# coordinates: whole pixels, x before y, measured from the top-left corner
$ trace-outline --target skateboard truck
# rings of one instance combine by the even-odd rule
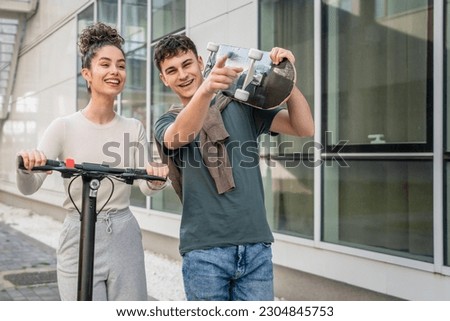
[[[250,66],[241,89],[237,89],[234,95],[235,98],[239,100],[246,101],[248,100],[249,96],[249,92],[244,89],[252,82],[255,74],[255,62],[261,60],[263,56],[263,52],[259,50],[253,48],[249,50],[248,56],[250,59]]]
[[[219,45],[215,43],[211,42],[208,42],[207,47],[207,49],[210,53],[206,64],[205,69],[203,73],[203,77],[206,78],[210,72],[214,65],[216,61],[216,56],[219,49]]]
[[[263,52],[257,49],[252,49],[249,50],[248,56],[250,60],[250,65],[241,89],[237,89],[233,96],[237,99],[243,101],[247,101],[249,97],[249,92],[245,90],[245,89],[253,80],[255,84],[260,84],[262,77],[260,74],[259,79],[255,73],[255,62],[261,60],[263,56]],[[220,45],[212,42],[207,43],[207,49],[210,53],[207,62],[203,76],[206,77],[214,66],[216,59],[216,55],[219,49]],[[232,58],[233,52],[228,52],[228,58]]]

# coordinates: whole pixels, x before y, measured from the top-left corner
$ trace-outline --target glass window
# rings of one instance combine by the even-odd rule
[[[136,118],[146,125],[146,104],[147,94],[146,96],[147,72],[147,0],[122,0],[121,35],[125,39],[124,50],[126,57],[126,64],[127,78],[124,90],[120,96],[121,102],[121,115],[127,117]],[[140,191],[138,187],[133,185],[131,195],[131,204],[135,206],[146,207],[146,197]]]
[[[449,203],[450,197],[450,174],[449,176],[450,170],[450,163],[447,159],[445,166],[446,166],[445,170],[446,174],[446,182],[444,190],[445,190],[445,200],[446,204],[444,204],[444,208],[446,209],[444,217],[444,264],[450,267],[450,201]]]
[[[125,40],[124,50],[126,55],[127,73],[127,79],[121,99],[122,104],[121,112],[123,116],[137,118],[144,124],[146,124],[146,94],[147,54],[147,0],[122,0],[122,19],[121,34]]]
[[[185,27],[185,21],[186,7],[185,0],[161,0],[157,1],[153,0],[152,3],[152,15],[151,19],[152,23],[152,40],[155,40],[164,36],[165,35],[183,30]]]
[[[312,239],[314,234],[313,198],[314,182],[314,171],[312,166],[300,159],[273,159],[263,158],[260,163],[264,185],[266,209],[269,223],[273,231],[305,238]]]
[[[324,20],[323,62],[325,67],[324,94],[325,111],[323,115],[324,130],[332,133],[332,145],[345,142],[344,151],[383,151],[390,152],[413,151],[432,151],[432,63],[433,53],[432,49],[433,19],[432,8],[427,0],[397,0],[393,1],[381,0],[368,1],[352,0],[323,0]]]
[[[346,160],[346,166],[340,166],[337,162],[327,161],[324,165],[324,187],[323,204],[324,208],[323,227],[323,241],[330,242],[429,262],[433,262],[433,185],[432,181],[433,171],[432,161],[385,160]]]
[[[151,19],[152,23],[152,40],[157,40],[165,35],[182,31],[185,27],[185,19],[186,9],[185,0],[161,0],[159,1],[152,1],[152,15]],[[169,109],[172,104],[178,104],[180,99],[168,88],[164,86],[159,77],[159,71],[152,63],[151,74],[150,118],[152,124],[151,132],[153,136],[153,124],[161,115]],[[182,206],[173,188],[170,186],[152,197],[151,208],[157,210],[178,214],[181,213]],[[160,160],[156,146],[153,146],[152,151],[153,159]],[[153,57],[153,48],[151,56]],[[155,140],[152,137],[152,142]]]
[[[90,96],[87,90],[87,86],[85,81],[81,74],[81,57],[77,46],[77,106],[77,110],[84,108],[89,103]],[[94,6],[90,5],[78,15],[77,20],[77,40],[83,29],[90,25],[94,23]]]
[[[445,1],[446,8],[445,17],[445,50],[444,54],[445,58],[444,66],[445,64],[444,76],[445,78],[444,83],[446,87],[445,89],[447,95],[444,95],[444,98],[446,117],[445,129],[446,133],[445,148],[446,152],[450,152],[450,112],[448,96],[450,93],[450,83],[449,79],[450,73],[450,64],[448,60],[450,56],[450,24],[449,20],[450,14],[450,0]]]
[[[450,56],[450,24],[449,20],[450,14],[450,0],[445,1],[445,40],[445,50],[444,55],[445,59],[444,64],[445,65],[444,74],[445,79],[444,81],[445,87],[444,102],[446,117],[445,128],[446,134],[445,147],[445,151],[444,155],[446,164],[446,183],[444,187],[446,191],[445,197],[446,203],[444,206],[446,214],[444,218],[444,228],[445,234],[444,238],[445,260],[445,265],[450,266],[450,187],[449,189],[450,183],[450,110],[448,97],[450,94],[450,83],[449,79],[450,71],[450,64],[448,60]]]
[[[291,136],[279,135],[274,137],[266,136],[261,139],[261,146],[270,146],[270,155],[262,152],[261,159],[261,167],[265,188],[268,217],[274,231],[288,234],[292,234],[307,238],[313,238],[314,225],[313,186],[313,167],[302,161],[308,158],[308,152],[313,150],[304,147],[312,143],[312,138],[298,138]],[[305,0],[301,1],[295,0],[284,1],[262,0],[260,6],[259,32],[260,36],[260,49],[269,51],[274,46],[287,48],[293,52],[296,57],[297,83],[313,110],[314,78],[314,1]]]
[[[98,21],[111,25],[115,27],[117,26],[118,16],[118,0],[98,0]]]
[[[179,104],[179,97],[163,84],[159,77],[159,71],[154,65],[151,71],[151,105],[150,110],[152,122],[152,128],[154,123],[154,122],[168,110],[172,104]],[[173,213],[181,213],[182,208],[181,203],[171,185],[162,191],[152,196],[151,208],[157,210]],[[152,150],[153,158],[156,160],[161,161],[156,146],[153,146]],[[153,127],[151,132],[153,136]],[[153,56],[153,49],[152,51],[152,58]]]
[[[429,0],[377,0],[371,1],[349,0],[323,0],[323,36],[324,94],[322,119],[324,143],[328,155],[323,170],[323,216],[322,237],[324,241],[433,263],[433,168],[432,157],[424,156],[420,159],[406,154],[399,159],[391,153],[420,152],[431,152],[433,147],[433,99],[433,7]],[[335,159],[331,159],[336,151],[344,154]]]

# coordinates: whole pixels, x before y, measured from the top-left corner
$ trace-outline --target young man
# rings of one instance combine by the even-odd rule
[[[294,87],[287,103],[287,109],[259,110],[234,101],[225,101],[226,107],[219,113],[213,113],[222,96],[215,93],[227,88],[243,69],[225,67],[226,57],[220,57],[208,76],[203,80],[202,73],[204,65],[202,58],[198,56],[195,44],[185,35],[170,35],[162,39],[155,48],[154,61],[160,72],[160,79],[177,94],[182,104],[181,108],[170,111],[158,119],[155,125],[155,137],[161,148],[161,157],[173,165],[170,176],[183,204],[180,234],[180,252],[183,258],[183,276],[187,300],[274,300],[271,244],[274,240],[266,218],[263,187],[257,156],[257,137],[264,133],[280,133],[298,136],[313,136],[314,125],[309,105],[298,88]],[[295,59],[290,51],[274,47],[269,55],[276,65],[285,58],[294,63]],[[221,136],[214,141],[214,136]]]

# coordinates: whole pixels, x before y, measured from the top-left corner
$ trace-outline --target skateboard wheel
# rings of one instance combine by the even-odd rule
[[[207,50],[213,52],[217,52],[219,49],[219,45],[215,43],[211,42],[208,42],[207,46]]]
[[[251,48],[248,53],[248,57],[251,59],[258,60],[258,61],[262,59],[263,56],[263,52],[257,49]]]
[[[247,101],[249,97],[249,92],[246,91],[241,89],[237,89],[234,95],[235,98],[241,101]]]

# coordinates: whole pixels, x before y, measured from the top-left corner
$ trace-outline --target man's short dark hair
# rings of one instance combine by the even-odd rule
[[[159,41],[155,47],[153,60],[155,65],[161,73],[161,64],[165,59],[174,57],[181,53],[185,53],[191,51],[198,57],[197,49],[193,41],[187,36],[177,34],[179,35],[168,35],[164,37]]]

